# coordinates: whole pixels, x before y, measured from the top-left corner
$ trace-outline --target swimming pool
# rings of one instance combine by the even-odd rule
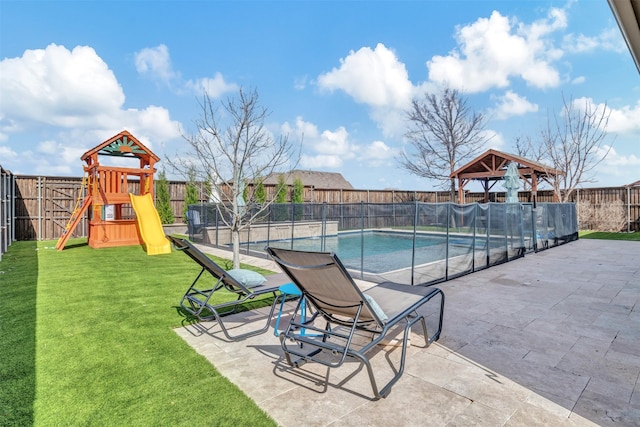
[[[413,233],[370,230],[372,231],[340,233],[336,236],[321,237],[273,241],[269,242],[270,246],[288,249],[292,248],[298,250],[335,252],[346,267],[378,274],[411,267],[413,258]],[[417,234],[415,245],[415,265],[425,264],[431,262],[443,260],[447,257],[447,235],[433,234]],[[449,237],[448,256],[452,257],[472,252],[473,237]],[[264,249],[265,243],[251,244],[251,249],[258,250]],[[476,251],[479,246],[486,246],[486,241],[476,240]]]
[[[300,221],[295,215],[298,211],[288,207],[291,217],[286,221],[277,220],[275,215],[266,216],[240,232],[241,253],[265,257],[264,247],[268,245],[314,251],[336,251],[354,276],[371,281],[386,280],[402,283],[427,284],[445,280],[519,258],[530,252],[542,250],[577,239],[577,220],[575,204],[522,204],[518,210],[512,204],[498,203],[460,205],[448,203],[323,203],[304,203]],[[204,209],[200,206],[189,206],[199,209],[205,225],[201,234],[190,234],[190,238],[197,242],[231,249],[232,234],[221,219],[215,206],[211,205]],[[414,252],[412,239],[415,231],[418,237]]]

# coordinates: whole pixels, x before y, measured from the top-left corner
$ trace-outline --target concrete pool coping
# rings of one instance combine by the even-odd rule
[[[375,425],[505,425],[640,426],[640,242],[603,241],[583,239],[439,284],[446,295],[445,320],[441,340],[425,349],[415,335],[409,348],[405,373],[386,399],[372,401],[365,372],[357,372],[357,364],[330,370],[309,363],[301,369],[290,369],[284,364],[279,343],[272,331],[243,341],[230,343],[223,340],[216,325],[205,324],[180,328],[175,331],[249,396],[281,426]],[[371,359],[375,369],[385,370],[387,356],[392,358],[399,352],[385,349]],[[242,262],[277,271],[273,261],[244,256]],[[264,310],[236,315],[239,323],[264,320]],[[205,251],[228,258],[228,252],[200,246]]]

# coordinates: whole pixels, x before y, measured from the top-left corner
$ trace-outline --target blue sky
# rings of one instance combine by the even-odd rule
[[[435,90],[444,83],[465,93],[471,107],[487,116],[486,132],[491,138],[487,147],[515,153],[514,138],[528,136],[535,140],[551,115],[559,113],[564,97],[611,108],[606,144],[612,147],[587,186],[621,186],[640,179],[640,78],[606,0],[572,1],[182,1],[58,1],[0,0],[0,165],[14,173],[62,176],[82,176],[81,154],[125,128],[162,158],[186,151],[181,133],[191,134],[201,113],[198,103],[204,89],[216,100],[235,95],[240,87],[257,89],[262,105],[271,111],[266,124],[274,136],[287,135],[294,144],[302,141],[302,154],[298,168],[342,173],[357,189],[381,189],[432,190],[437,184],[402,171],[396,157],[406,148],[404,113],[412,97]]]

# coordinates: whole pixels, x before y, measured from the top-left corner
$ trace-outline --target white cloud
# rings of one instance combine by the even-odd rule
[[[118,109],[124,103],[125,97],[122,89],[113,73],[91,47],[79,46],[70,51],[63,46],[52,44],[45,49],[26,50],[22,57],[5,59],[0,62],[0,91],[3,113],[2,123],[13,122],[15,126],[23,127],[25,122],[29,122],[64,127],[89,127]]]
[[[322,169],[336,169],[341,167],[343,163],[339,156],[329,155],[313,155],[303,154],[300,160],[300,164],[303,168],[308,169],[313,169],[317,170]]]
[[[240,88],[236,83],[230,83],[226,82],[223,76],[220,72],[217,72],[213,78],[202,78],[195,80],[190,80],[185,83],[186,87],[198,95],[202,95],[205,91],[211,98],[218,98],[226,93],[236,91]]]
[[[205,92],[212,98],[219,98],[226,93],[232,92],[238,90],[239,86],[234,83],[228,83],[220,72],[216,72],[213,77],[203,77],[186,81],[182,80],[180,73],[173,70],[169,49],[166,45],[162,44],[152,48],[145,48],[134,54],[134,59],[137,72],[148,77],[173,89],[176,93],[181,94],[185,92],[201,95]]]
[[[546,17],[528,24],[502,15],[495,10],[489,18],[481,18],[470,24],[456,28],[456,38],[459,47],[446,56],[434,56],[428,63],[429,81],[412,85],[405,66],[391,49],[380,43],[375,48],[363,47],[340,60],[340,66],[318,77],[317,82],[319,88],[327,90],[342,90],[356,101],[370,107],[369,115],[382,131],[385,137],[397,137],[403,134],[406,127],[404,114],[413,95],[432,87],[444,85],[469,93],[479,92],[491,89],[509,87],[512,79],[519,78],[532,86],[539,88],[557,87],[560,83],[560,75],[554,65],[563,55],[563,51],[555,47],[553,39],[556,33],[567,27],[566,11],[556,8],[550,8]],[[498,107],[497,114],[501,118],[538,111],[536,105],[508,91]]]
[[[64,150],[69,148],[48,139],[33,150],[24,150],[18,153],[8,149],[11,156],[5,157],[6,152],[0,145],[0,157],[2,160],[2,166],[9,170],[15,174],[31,174],[49,176],[77,176],[82,173],[82,166],[79,158],[82,152],[78,153],[75,157],[71,156],[67,153],[63,155],[61,152],[57,152],[56,149]]]
[[[373,108],[370,112],[371,119],[375,121],[385,137],[392,137],[397,138],[402,136],[406,131],[406,109],[409,107],[403,109],[397,108],[388,108],[380,107],[378,108]]]
[[[346,58],[340,60],[340,67],[318,77],[318,87],[332,91],[338,89],[353,97],[356,102],[365,104],[375,107],[385,107],[390,106],[398,108],[405,108],[412,97],[413,87],[409,80],[407,71],[404,64],[398,60],[394,52],[381,43],[373,50],[368,47],[363,47],[356,52],[352,51]]]
[[[143,75],[146,75],[165,84],[169,85],[171,81],[179,76],[172,68],[169,51],[166,45],[162,44],[153,48],[145,48],[135,54],[134,59],[137,72]]]
[[[532,112],[537,112],[539,108],[538,105],[530,102],[524,97],[517,94],[509,90],[503,96],[495,97],[497,105],[494,111],[495,117],[497,119],[506,119],[510,117],[522,115]]]
[[[297,90],[303,90],[306,88],[308,77],[307,75],[303,75],[305,76],[295,78],[294,81],[294,88]]]
[[[4,161],[17,159],[18,155],[18,153],[17,153],[9,147],[0,145],[0,156],[3,160]]]
[[[575,113],[580,114],[585,111],[589,111],[599,117],[606,107],[610,116],[606,130],[607,134],[604,144],[597,148],[593,159],[597,161],[602,160],[589,174],[589,178],[594,180],[595,184],[605,186],[615,186],[624,185],[636,180],[640,169],[640,157],[634,153],[619,153],[612,145],[618,146],[618,141],[627,138],[620,146],[633,150],[636,145],[635,141],[640,130],[640,101],[633,107],[625,106],[621,108],[615,109],[603,103],[595,103],[590,97],[573,98],[572,105]]]
[[[309,144],[314,145],[319,137],[319,131],[316,125],[310,122],[305,122],[301,116],[295,118],[297,119],[292,126],[289,122],[285,122],[281,127],[281,133],[284,135],[301,135],[304,144],[307,145]]]
[[[370,159],[375,159],[382,160],[387,159],[393,156],[393,150],[386,144],[382,141],[377,140],[373,142],[366,148],[365,152],[366,152],[365,156]]]
[[[600,153],[602,157],[606,154],[604,161],[607,165],[614,167],[635,167],[636,169],[640,167],[640,157],[635,154],[630,154],[626,156],[620,154],[611,146],[606,145],[600,148]]]
[[[351,51],[347,57],[340,60],[341,66],[319,76],[316,82],[320,88],[331,91],[341,90],[350,96],[358,103],[365,104],[370,107],[369,115],[382,131],[385,136],[397,136],[402,134],[404,128],[403,117],[403,111],[409,107],[411,100],[417,89],[410,82],[405,65],[399,61],[394,52],[381,43],[374,48],[363,47],[357,51]]]
[[[39,165],[39,169],[40,173],[49,174],[53,173],[58,174],[68,175],[72,174],[77,175],[81,169],[81,165],[80,158],[86,150],[81,147],[76,147],[63,143],[52,140],[47,140],[39,143],[37,147],[36,152],[42,156],[46,160]]]
[[[286,122],[282,127],[283,134],[294,134],[303,135],[304,140],[303,145],[304,152],[301,157],[300,163],[302,167],[312,169],[330,168],[335,169],[341,167],[344,161],[355,158],[360,151],[360,147],[350,142],[347,130],[341,126],[334,131],[326,130],[320,132],[315,124],[304,121],[301,117],[297,117],[294,126]]]
[[[569,34],[564,37],[563,42],[563,49],[569,53],[579,53],[590,52],[598,50],[609,51],[613,51],[619,53],[627,53],[627,48],[619,29],[615,27],[611,27],[604,30],[596,36],[592,37],[581,34]]]
[[[595,103],[592,98],[586,97],[581,97],[573,99],[572,107],[576,113],[582,114],[583,112],[588,111],[598,117],[606,110],[605,115],[609,113],[609,119],[605,130],[609,134],[627,135],[632,134],[636,134],[640,132],[640,101],[637,102],[635,106],[624,106],[620,108],[614,108],[604,103]]]
[[[382,141],[376,140],[370,144],[365,147],[362,151],[362,158],[367,162],[368,166],[375,167],[387,164],[389,160],[393,159],[397,155],[397,150],[390,147]]]
[[[480,151],[481,153],[489,149],[502,150],[505,144],[503,135],[502,134],[490,129],[485,129],[481,134],[485,141],[484,147]]]
[[[333,154],[341,156],[347,156],[351,157],[354,155],[353,150],[354,146],[348,142],[348,133],[344,127],[340,126],[336,131],[324,130],[321,135],[321,139],[317,141],[314,147],[317,152],[322,153]]]
[[[286,123],[282,126],[282,134],[304,134],[303,148],[304,152],[300,158],[300,167],[317,170],[322,169],[338,169],[344,166],[345,161],[356,159],[361,160],[369,167],[375,167],[385,164],[396,155],[396,150],[378,139],[365,146],[361,146],[350,141],[348,131],[343,127],[339,127],[335,130],[325,130],[320,132],[315,124],[305,121],[299,116],[294,125]]]
[[[171,120],[168,110],[162,107],[150,106],[144,109],[122,109],[125,99],[122,88],[113,73],[92,48],[79,46],[70,51],[64,47],[52,44],[43,50],[27,50],[21,58],[11,58],[0,61],[0,94],[3,100],[1,121],[3,133],[10,134],[35,126],[50,126],[61,130],[84,129],[86,133],[95,130],[115,133],[124,127],[130,130],[147,131],[159,137],[170,138],[179,136],[179,123]]]
[[[509,19],[495,10],[489,18],[480,18],[475,23],[457,28],[456,37],[460,48],[451,52],[448,56],[435,56],[427,62],[430,80],[448,85],[453,88],[470,92],[480,92],[495,87],[507,87],[511,78],[519,77],[529,84],[539,88],[554,87],[560,83],[559,73],[551,64],[562,56],[562,52],[554,47],[549,37],[553,32],[566,27],[566,17],[564,11],[555,8],[550,10],[548,17],[528,25]]]
[[[113,72],[91,47],[78,46],[71,50],[51,43],[46,49],[26,50],[21,57],[4,59],[0,63],[0,97],[2,101],[2,111],[0,115],[0,126],[3,142],[16,148],[13,135],[29,135],[21,138],[18,159],[4,167],[22,170],[26,169],[27,173],[62,174],[76,173],[80,167],[79,157],[83,152],[123,129],[130,130],[140,141],[147,137],[152,141],[165,141],[180,137],[180,123],[171,119],[168,109],[156,106],[123,109],[125,95]],[[9,153],[5,148],[2,162],[11,160]],[[34,129],[46,137],[34,137]],[[151,148],[152,143],[144,143]]]
[[[50,140],[46,140],[41,142],[38,147],[38,151],[44,154],[51,155],[55,155],[57,152],[58,148],[60,148],[58,144],[54,141]]]
[[[608,124],[607,131],[608,132],[619,134],[627,134],[640,132],[640,100],[633,106],[624,106],[620,108],[614,108],[608,107],[611,113]],[[603,104],[599,104],[599,108],[603,108]]]
[[[611,146],[606,145],[599,148],[598,154],[600,158],[604,157],[604,159],[597,167],[594,176],[600,185],[612,185],[616,186],[629,184],[638,180],[638,171],[640,168],[640,157],[635,154],[624,155],[619,153]]]

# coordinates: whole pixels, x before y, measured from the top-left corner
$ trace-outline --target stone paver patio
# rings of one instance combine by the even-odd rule
[[[464,426],[475,425],[498,426],[640,426],[640,243],[583,239],[440,284],[446,295],[445,316],[442,336],[438,342],[426,348],[421,335],[413,334],[405,372],[386,399],[373,400],[366,371],[354,362],[333,370],[312,363],[293,370],[284,361],[279,341],[271,331],[239,342],[226,342],[217,325],[207,323],[180,328],[175,331],[249,396],[282,426]],[[392,375],[387,361],[399,357],[398,347],[387,346],[371,359],[380,377]],[[263,321],[267,309],[236,315],[234,319],[242,329],[254,321]],[[246,258],[242,261],[274,268],[268,260]]]

